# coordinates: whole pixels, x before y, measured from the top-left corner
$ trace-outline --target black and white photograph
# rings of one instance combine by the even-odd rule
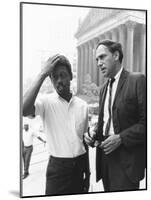
[[[147,10],[126,8],[99,7],[83,5],[72,5],[20,2],[20,53],[21,68],[20,72],[21,80],[21,97],[20,144],[20,197],[33,197],[99,193],[120,192],[147,190],[147,104],[146,94],[147,74]]]
[[[150,106],[151,99],[150,86],[151,76],[150,38],[151,28],[150,24],[151,16],[151,6],[149,0],[140,1],[132,0],[121,1],[117,0],[43,0],[30,0],[26,1],[14,0],[1,2],[0,11],[0,22],[1,26],[0,37],[1,72],[0,85],[1,96],[0,100],[1,110],[0,120],[1,124],[0,160],[0,198],[12,200],[20,198],[30,199],[75,200],[113,200],[150,199],[151,193],[151,159],[150,155],[151,149],[151,139]]]

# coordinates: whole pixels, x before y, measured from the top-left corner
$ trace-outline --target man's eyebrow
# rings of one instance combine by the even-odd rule
[[[99,56],[101,57],[107,55],[104,53]]]
[[[103,57],[107,55],[104,53],[99,55],[95,58],[97,59],[101,57]]]

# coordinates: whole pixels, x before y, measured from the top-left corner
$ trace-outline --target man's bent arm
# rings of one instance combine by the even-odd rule
[[[34,107],[35,100],[37,96],[41,86],[46,77],[48,77],[51,73],[53,69],[53,68],[58,61],[59,59],[59,54],[58,54],[54,55],[55,56],[49,58],[45,64],[45,65],[42,70],[40,74],[38,75],[36,80],[35,81],[32,85],[30,89],[26,92],[23,98],[23,116],[35,115],[35,105]]]
[[[41,86],[46,77],[43,73],[40,73],[37,77],[33,84],[32,85],[29,89],[25,94],[23,98],[23,116],[25,116],[34,115],[35,113],[35,108],[34,106],[35,100],[37,96]]]
[[[44,141],[39,135],[37,138],[44,143],[46,143],[45,139]]]

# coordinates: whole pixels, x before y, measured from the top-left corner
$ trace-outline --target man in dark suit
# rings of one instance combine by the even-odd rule
[[[145,76],[139,73],[130,73],[123,68],[122,64],[123,54],[121,44],[110,40],[105,40],[100,42],[96,48],[96,57],[97,65],[100,69],[104,77],[108,78],[107,82],[102,87],[100,91],[99,110],[99,115],[97,127],[92,131],[85,134],[85,141],[88,145],[93,147],[96,146],[96,178],[98,182],[101,178],[102,179],[105,191],[134,190],[139,189],[139,183],[144,177],[144,173],[146,161],[146,111],[146,81]]]

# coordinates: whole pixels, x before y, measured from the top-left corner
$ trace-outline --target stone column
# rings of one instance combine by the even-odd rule
[[[135,22],[129,21],[131,22],[126,23],[127,27],[127,66],[128,68],[132,73],[133,69],[133,55],[134,47],[133,49],[134,45],[134,34]]]
[[[121,43],[123,52],[123,65],[124,67],[128,67],[130,66],[126,66],[126,60],[127,56],[126,51],[126,41],[125,37],[126,33],[126,29],[124,24],[122,24],[118,27],[119,33],[119,42]]]
[[[89,75],[91,76],[91,80],[92,82],[92,77],[93,69],[94,65],[93,67],[93,42],[91,41],[89,41],[88,45],[89,43],[89,59],[88,57],[89,61]]]
[[[77,47],[77,93],[80,93],[81,92],[80,88],[81,90],[81,80],[82,82],[81,77],[81,47],[79,47],[81,46]]]
[[[96,59],[95,55],[96,49],[96,45],[98,44],[99,40],[99,38],[94,38],[93,41],[93,67],[92,80],[94,83],[98,85],[98,78],[97,73],[98,75],[98,71],[96,63]]]
[[[84,83],[84,47],[85,46],[81,45],[81,76],[80,74],[81,80],[81,86],[82,88],[82,84]],[[80,91],[82,91],[81,88]]]
[[[103,35],[98,36],[99,41],[104,40],[106,39],[105,34],[101,34]]]
[[[87,43],[84,43],[83,46],[83,84],[85,81],[85,77],[87,73],[88,69],[88,47]]]
[[[85,76],[88,74],[89,70],[89,58],[88,60],[89,56],[89,50],[88,43],[85,43],[84,47],[85,51],[84,56],[85,54],[84,59],[85,63],[84,64],[84,70],[85,68],[84,73],[84,78],[85,80]]]
[[[113,29],[111,33],[112,33],[112,40],[116,42],[118,41],[117,29]]]
[[[106,32],[105,37],[105,38],[111,40],[109,39],[113,39],[112,38],[111,32]]]
[[[102,85],[104,81],[104,77],[100,69],[98,69],[100,68],[96,66],[97,68],[97,76],[98,74],[97,78],[98,82],[97,81],[98,84],[96,85],[101,86]],[[100,41],[101,40],[104,40],[105,36],[103,35],[99,36]]]
[[[140,44],[141,42],[140,51],[141,49],[140,55],[140,59],[141,57],[140,62],[140,72],[141,72],[146,75],[146,26],[143,24],[141,27],[141,37]]]

